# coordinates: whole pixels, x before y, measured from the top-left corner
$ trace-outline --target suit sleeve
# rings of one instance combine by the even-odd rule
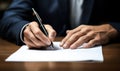
[[[9,40],[17,44],[18,45],[22,45],[25,44],[21,41],[20,37],[20,33],[23,26],[29,22],[30,22],[32,14],[31,12],[32,10],[31,11],[32,5],[32,4],[31,0],[13,0],[13,1],[9,7],[5,12],[2,19],[1,20],[0,26],[1,30],[0,31],[0,35],[4,38]]]
[[[109,22],[111,26],[112,25],[119,33],[120,31],[120,10],[119,9],[120,5],[118,1],[109,1],[108,5],[108,9],[107,16],[108,14],[107,18],[109,18]]]

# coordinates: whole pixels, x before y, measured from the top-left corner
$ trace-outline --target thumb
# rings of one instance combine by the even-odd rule
[[[45,27],[47,30],[49,35],[48,36],[51,41],[53,41],[55,39],[56,35],[56,31],[49,25],[45,25]]]
[[[49,34],[49,38],[51,41],[55,41],[54,40],[56,36],[56,32],[55,31],[51,31]]]

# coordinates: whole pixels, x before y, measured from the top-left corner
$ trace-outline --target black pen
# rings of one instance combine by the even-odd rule
[[[40,17],[36,11],[35,11],[33,7],[32,9],[38,21],[39,25],[40,28],[45,35],[48,36],[48,33],[46,29],[42,23],[42,21]],[[54,48],[53,43],[52,41],[51,44],[52,48]]]

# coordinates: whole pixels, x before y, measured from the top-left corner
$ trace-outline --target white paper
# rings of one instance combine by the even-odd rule
[[[63,48],[59,46],[59,42],[54,42],[54,47],[57,49],[53,50],[50,50],[50,48],[47,50],[36,50],[30,49],[25,45],[23,46],[15,52],[8,57],[5,61],[20,62],[43,62],[50,61],[54,62],[58,61],[56,62],[61,62],[66,61],[64,62],[68,61],[66,62],[75,61],[98,61],[103,62],[103,59],[102,46],[98,46],[91,48],[87,48],[85,49],[80,47],[78,47],[82,49],[63,49]]]

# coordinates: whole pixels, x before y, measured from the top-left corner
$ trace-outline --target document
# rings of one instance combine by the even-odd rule
[[[67,62],[82,61],[94,61],[103,62],[104,58],[103,59],[102,46],[97,46],[90,48],[82,48],[82,46],[81,46],[77,49],[63,49],[63,48],[59,46],[60,42],[53,42],[54,44],[55,49],[54,49],[50,47],[49,47],[46,49],[39,50],[37,49],[30,49],[25,45],[21,46],[18,50],[9,56],[5,61],[10,62],[49,62],[47,61],[56,62]]]

